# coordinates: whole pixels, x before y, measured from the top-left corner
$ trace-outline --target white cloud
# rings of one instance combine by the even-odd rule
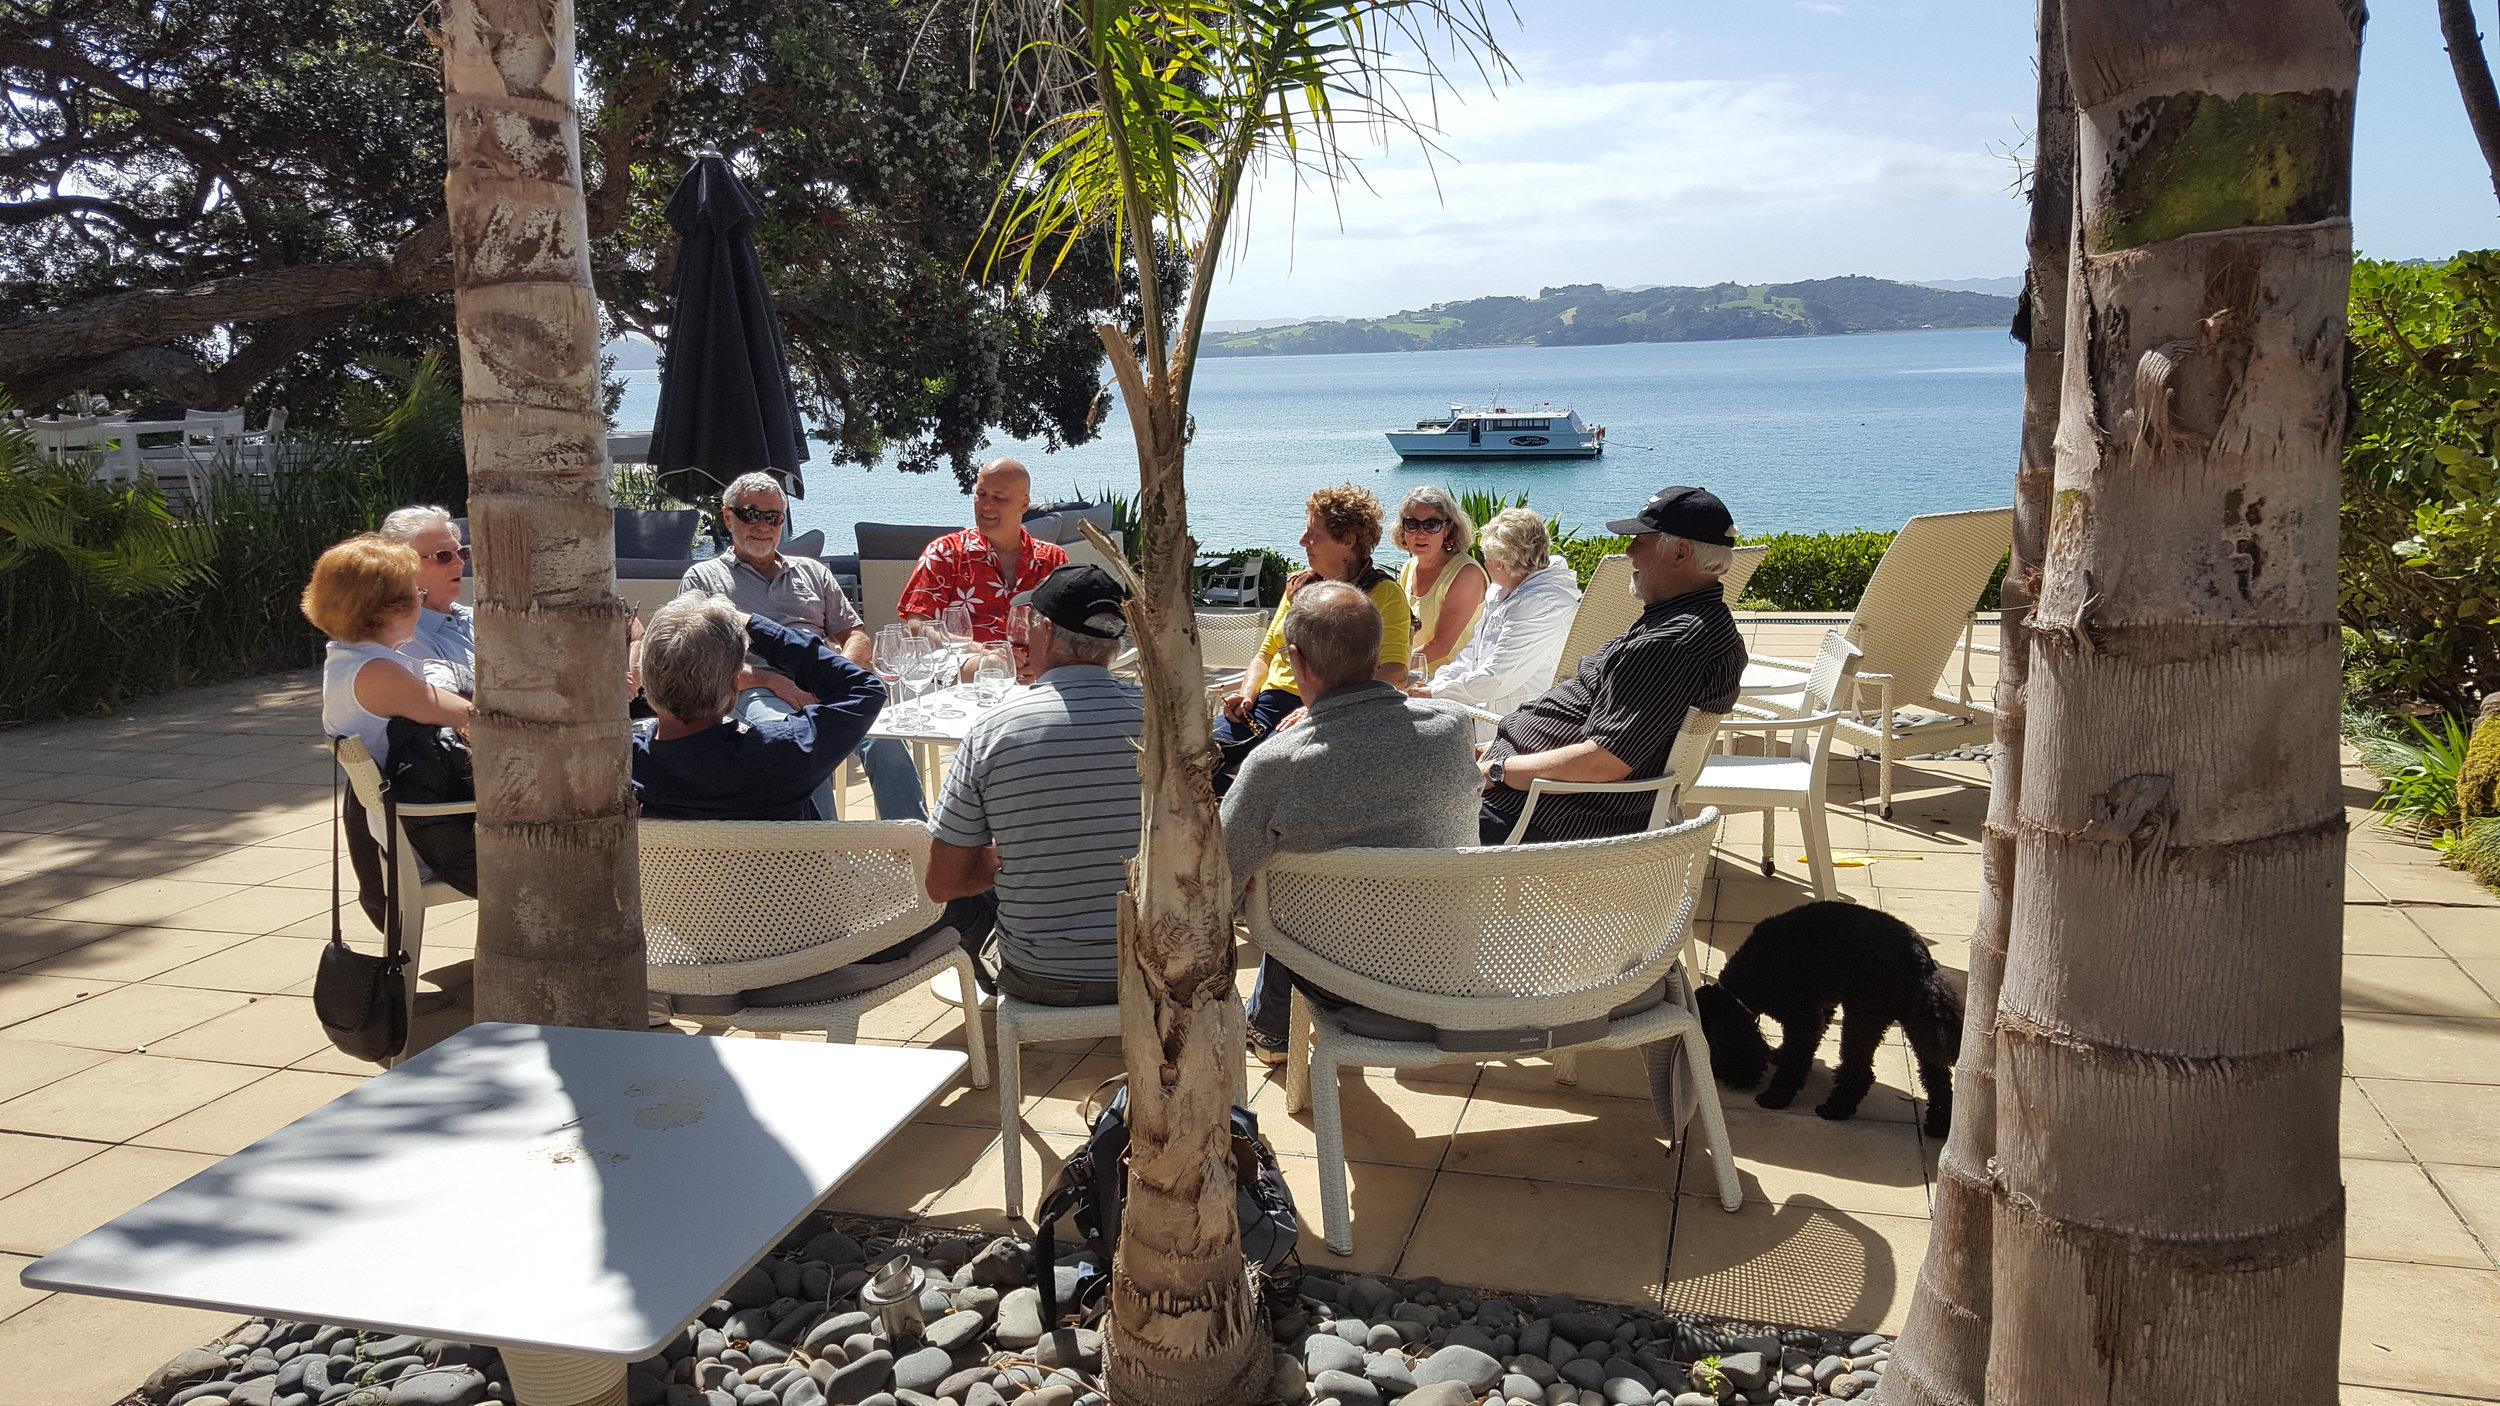
[[[1922,270],[1952,260],[1950,226],[1969,226],[1976,208],[1989,237],[2019,238],[2020,210],[2007,195],[2004,163],[1974,142],[1967,150],[1902,132],[1898,112],[1859,111],[1849,99],[1784,80],[1678,80],[1558,82],[1532,77],[1491,97],[1442,107],[1438,143],[1450,157],[1427,164],[1408,147],[1373,156],[1331,210],[1329,193],[1272,176],[1254,195],[1246,258],[1227,287],[1218,315],[1245,316],[1331,304],[1358,316],[1438,300],[1569,282],[1642,283],[1812,277],[1851,271],[1878,272],[1890,243]],[[1995,258],[1974,250],[1974,277],[2018,262],[2018,243]]]

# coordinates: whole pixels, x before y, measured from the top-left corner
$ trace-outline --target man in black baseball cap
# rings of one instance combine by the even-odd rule
[[[1126,592],[1112,575],[1093,565],[1064,565],[1012,603],[1029,608],[1029,619],[1011,611],[1033,686],[985,710],[968,729],[932,813],[927,893],[951,907],[995,891],[997,949],[993,973],[986,952],[972,952],[984,979],[1023,1001],[1060,1006],[1102,1005],[1117,1002],[1116,898],[1126,887],[1126,863],[1136,852],[1141,821],[1137,752],[1142,729],[1142,692],[1107,668],[1126,636]]]
[[[1604,783],[1660,777],[1689,707],[1724,714],[1737,697],[1746,651],[1720,587],[1736,542],[1732,517],[1722,501],[1704,488],[1675,485],[1661,490],[1633,517],[1610,522],[1607,531],[1630,535],[1631,593],[1644,604],[1641,615],[1625,632],[1579,660],[1576,673],[1505,717],[1478,762],[1487,782],[1479,832],[1484,844],[1506,843],[1514,830],[1532,779]],[[1632,833],[1645,826],[1654,796],[1636,793],[1549,793],[1532,814],[1522,842],[1548,842]]]

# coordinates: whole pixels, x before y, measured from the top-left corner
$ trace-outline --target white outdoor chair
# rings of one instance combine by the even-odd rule
[[[1287,1067],[1287,1110],[1314,1112],[1326,1244],[1341,1256],[1353,1247],[1337,1070],[1344,1066],[1406,1068],[1500,1060],[1532,1049],[1562,1059],[1575,1050],[1635,1048],[1668,1041],[1699,1088],[1698,1106],[1723,1207],[1738,1210],[1741,1194],[1701,1032],[1679,962],[1719,817],[1706,811],[1680,825],[1637,835],[1536,846],[1431,850],[1358,848],[1277,855],[1262,869],[1246,906],[1251,939],[1303,979],[1367,1008],[1452,1032],[1485,1032],[1487,1049],[1451,1050],[1436,1042],[1401,1042],[1359,1037],[1296,988]],[[1668,997],[1658,1005],[1619,1018],[1610,1013],[1664,981]]]
[[[1967,650],[1957,695],[1948,697],[1938,686],[1959,645],[1967,641],[1978,600],[2010,544],[2012,509],[2001,508],[1911,517],[1887,549],[1843,633],[1861,652],[1856,672],[1836,705],[1844,711],[1833,734],[1860,754],[1880,758],[1880,814],[1891,816],[1893,764],[1897,759],[1987,740],[1994,734],[1994,712],[1974,696]],[[1755,654],[1743,677],[1745,698],[1775,711],[1799,712],[1810,665]],[[1938,710],[1915,718],[1900,716],[1903,709]]]
[[[1551,681],[1557,684],[1576,675],[1583,658],[1620,634],[1638,619],[1644,606],[1630,594],[1632,571],[1628,556],[1619,554],[1602,557],[1582,593]]]
[[[1604,783],[1559,781],[1540,777],[1531,780],[1518,817],[1503,844],[1518,845],[1541,798],[1556,794],[1627,793],[1649,792],[1654,797],[1646,829],[1657,830],[1681,821],[1679,792],[1699,774],[1716,738],[1719,722],[1728,715],[1689,707],[1663,773],[1655,778]],[[1483,711],[1468,709],[1480,720],[1499,721]]]
[[[1021,1001],[1001,991],[996,998],[996,1038],[999,1054],[1000,1147],[1004,1173],[1004,1210],[1009,1217],[1023,1216],[1023,1184],[1021,1156],[1021,1051],[1024,1046],[1055,1040],[1117,1036],[1120,1032],[1120,1008],[1115,1004],[1075,1007],[1055,1007]],[[966,1018],[977,1021],[977,1012]]]
[[[1193,612],[1202,654],[1202,668],[1211,707],[1242,678],[1265,636],[1269,616],[1266,610],[1200,609]],[[1110,668],[1121,677],[1135,681],[1137,652],[1133,646],[1122,650]]]
[[[1761,868],[1766,877],[1776,873],[1774,847],[1777,810],[1790,807],[1798,811],[1814,888],[1818,899],[1831,900],[1837,895],[1824,799],[1832,733],[1842,714],[1831,705],[1844,689],[1859,652],[1837,628],[1827,633],[1803,692],[1804,713],[1792,715],[1739,707],[1753,716],[1723,720],[1715,726],[1720,734],[1739,731],[1787,732],[1787,755],[1711,755],[1700,765],[1698,775],[1681,792],[1684,804],[1714,806],[1722,812],[1761,811],[1763,838]]]
[[[1266,561],[1262,553],[1248,553],[1223,561],[1208,574],[1197,592],[1199,604],[1257,609],[1261,604],[1260,587]]]
[[[136,436],[128,433],[122,422],[106,422],[94,417],[60,417],[27,421],[39,451],[56,458],[96,455],[95,479],[102,482],[125,483],[140,477],[140,462]]]
[[[924,883],[930,841],[925,827],[914,821],[643,821],[639,825],[640,871],[650,987],[673,995],[715,997],[837,972],[938,923],[943,909],[927,898]],[[685,1014],[708,1031],[735,1028],[755,1033],[822,1032],[826,1042],[855,1043],[861,1014],[952,968],[965,991],[978,989],[971,963],[952,927],[939,927],[905,956],[857,973],[875,982],[833,999],[804,1004]],[[985,1038],[977,1010],[967,1012],[964,1029],[973,1086],[989,1086]]]
[[[1746,586],[1767,555],[1768,545],[1750,545],[1733,548],[1731,566],[1721,577],[1724,601],[1732,608],[1742,599]]]
[[[397,908],[408,977],[403,983],[407,996],[409,1018],[413,1021],[426,909],[431,907],[470,901],[470,897],[446,882],[425,875],[402,822],[395,837],[396,867],[387,877],[392,903]],[[332,738],[334,756],[358,800],[376,826],[385,813],[381,774],[377,764],[359,737]],[[473,801],[394,805],[399,819],[474,815],[477,807]],[[375,835],[377,845],[383,844],[383,836]]]

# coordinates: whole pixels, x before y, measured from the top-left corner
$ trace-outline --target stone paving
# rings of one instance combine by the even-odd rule
[[[331,1098],[371,1070],[328,1050],[307,998],[328,911],[329,766],[317,734],[317,681],[301,672],[169,695],[110,718],[0,733],[0,1364],[0,1406],[98,1406],[118,1400],[164,1357],[231,1328],[234,1315],[35,1293],[16,1282],[25,1263]],[[1716,1208],[1705,1163],[1661,1145],[1636,1064],[1624,1056],[1584,1057],[1577,1087],[1559,1087],[1541,1059],[1370,1076],[1345,1090],[1357,1252],[1340,1259],[1310,1237],[1308,1263],[1854,1329],[1896,1330],[1924,1249],[1936,1147],[1921,1135],[1908,1060],[1896,1037],[1882,1053],[1880,1084],[1853,1121],[1814,1118],[1831,1057],[1790,1111],[1765,1112],[1739,1093],[1726,1106],[1747,1204],[1734,1216]],[[2345,921],[2344,1170],[2350,1204],[2343,1358],[2347,1403],[2500,1400],[2500,1386],[2464,1387],[2500,1301],[2500,900],[2365,818],[2370,778],[2346,773],[2354,817]],[[1934,940],[1939,961],[1961,967],[1975,910],[1984,774],[1977,763],[1903,763],[1894,819],[1873,816],[1874,765],[1840,762],[1829,795],[1834,846],[1872,861],[1840,870],[1846,896],[1892,911]],[[960,1087],[931,1107],[828,1203],[843,1209],[1003,1226],[994,1094]],[[1735,947],[1755,920],[1808,898],[1793,817],[1781,825],[1778,878],[1758,874],[1759,818],[1733,818],[1700,911],[1707,966]],[[1081,1102],[1122,1064],[1112,1039],[1026,1051],[1027,1195],[1077,1140]],[[1253,1070],[1254,1104],[1314,1222],[1317,1181],[1308,1119],[1283,1113],[1281,1081]],[[873,1013],[863,1039],[960,1044],[961,1013],[924,992]],[[433,984],[464,991],[475,915],[463,905],[434,911],[420,965]],[[1757,648],[1809,656],[1821,627],[1755,623]],[[436,1038],[467,1018],[463,1002],[419,1025]]]

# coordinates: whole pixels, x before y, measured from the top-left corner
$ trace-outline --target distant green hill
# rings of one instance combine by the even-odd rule
[[[1538,346],[1722,340],[1945,328],[2007,327],[2016,305],[2015,298],[1935,289],[1873,278],[1854,276],[1780,284],[1611,290],[1595,284],[1544,288],[1536,298],[1489,296],[1376,319],[1302,323],[1210,338],[1201,353],[1210,356],[1249,356],[1401,351],[1497,346]]]

